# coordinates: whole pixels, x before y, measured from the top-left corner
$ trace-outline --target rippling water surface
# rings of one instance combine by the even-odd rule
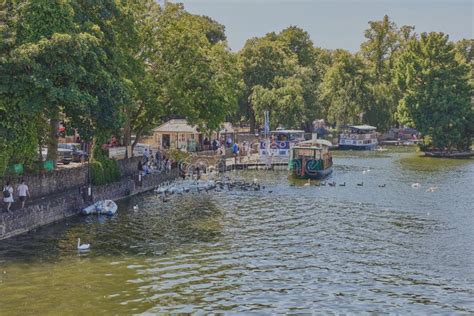
[[[162,203],[152,192],[120,202],[118,214],[111,218],[93,216],[72,218],[5,241],[0,241],[0,314],[150,314],[162,312],[218,312],[241,313],[254,311],[267,314],[293,312],[365,312],[474,314],[474,199],[473,195],[474,165],[472,161],[437,160],[417,157],[414,153],[389,151],[385,153],[338,152],[335,156],[335,171],[329,180],[338,182],[337,187],[306,185],[288,182],[285,171],[268,172],[256,171],[229,173],[232,177],[256,178],[268,187],[262,192],[231,191],[173,197],[169,203]],[[91,252],[78,254],[75,248],[77,237],[92,244]],[[425,192],[428,187],[439,187],[435,192]],[[415,182],[422,184],[418,190],[410,186]],[[135,212],[132,206],[137,204],[140,208]]]

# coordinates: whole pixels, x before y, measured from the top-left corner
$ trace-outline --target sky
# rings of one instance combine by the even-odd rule
[[[180,2],[184,4],[186,10],[194,14],[207,15],[225,26],[229,45],[234,52],[240,50],[248,39],[255,36],[259,37],[273,31],[277,32],[291,25],[300,27],[307,31],[316,46],[332,49],[341,48],[356,52],[364,40],[364,30],[368,28],[368,21],[381,20],[386,13],[398,26],[407,25],[414,25],[416,33],[435,31],[440,31],[449,34],[451,40],[458,40],[462,38],[473,38],[474,0],[343,0],[182,0],[170,2]]]

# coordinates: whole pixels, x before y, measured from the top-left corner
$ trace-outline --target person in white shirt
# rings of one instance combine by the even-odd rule
[[[27,195],[29,198],[30,196],[30,194],[28,186],[25,183],[24,179],[22,179],[21,183],[17,188],[19,199],[22,203],[22,208],[24,208]]]

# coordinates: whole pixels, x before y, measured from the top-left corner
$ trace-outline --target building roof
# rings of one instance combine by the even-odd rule
[[[235,131],[232,124],[229,122],[225,122],[221,124],[220,129],[221,127],[220,132],[221,134],[226,133],[234,133]]]
[[[199,133],[196,126],[189,125],[186,119],[172,119],[154,129],[153,128],[153,132],[159,132],[163,133],[164,132],[185,133]]]
[[[197,126],[193,126],[188,123],[186,119],[172,119],[153,129],[153,132],[167,133],[200,133]],[[225,122],[220,125],[220,133],[234,133],[235,131],[231,123],[229,122]]]
[[[281,134],[288,133],[304,133],[304,130],[300,130],[286,129],[276,129],[278,130],[273,130],[269,132],[272,133],[283,133]]]

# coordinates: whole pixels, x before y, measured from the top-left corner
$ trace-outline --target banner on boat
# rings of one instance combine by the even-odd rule
[[[272,140],[274,141],[260,141],[260,143],[259,152],[260,156],[264,156],[273,154],[274,157],[288,157],[289,155],[290,143],[289,141],[278,141]]]

